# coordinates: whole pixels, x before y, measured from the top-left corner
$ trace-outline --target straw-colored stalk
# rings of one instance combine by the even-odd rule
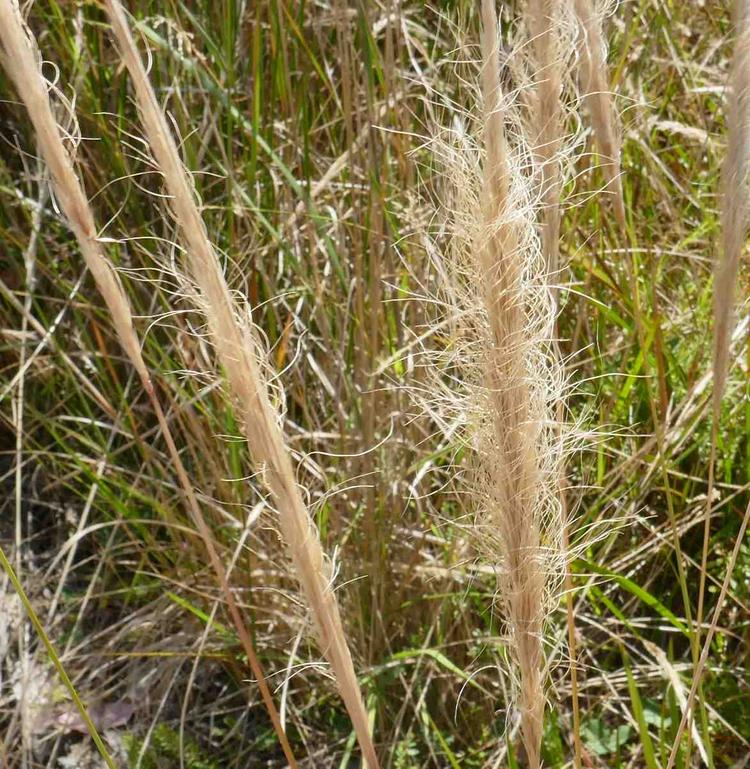
[[[227,576],[181,459],[141,352],[141,346],[134,327],[131,307],[118,276],[102,249],[89,203],[63,142],[60,129],[52,111],[46,85],[39,66],[40,58],[37,46],[32,34],[26,27],[15,0],[0,0],[0,38],[3,48],[2,62],[24,103],[36,132],[38,145],[50,172],[57,201],[77,240],[85,261],[109,310],[118,339],[135,369],[152,403],[191,514],[206,548],[254,675],[258,681],[261,694],[290,766],[297,767],[251,640],[229,586]]]
[[[714,381],[712,405],[712,431],[708,486],[705,511],[698,605],[696,615],[696,637],[699,641],[704,611],[705,591],[713,500],[714,476],[720,415],[730,363],[730,348],[735,319],[734,315],[735,293],[740,263],[750,221],[750,85],[750,0],[736,0],[734,8],[735,41],[730,73],[727,124],[728,134],[726,155],[721,176],[721,251],[714,270],[714,323],[712,364]],[[674,765],[682,734],[692,717],[692,706],[701,681],[711,644],[750,516],[750,504],[746,511],[727,569],[697,665],[693,675],[693,683],[668,763],[668,769]]]
[[[713,411],[718,414],[724,394],[729,363],[729,350],[734,321],[735,290],[742,251],[745,244],[750,213],[750,192],[748,185],[750,178],[750,1],[738,0],[735,5],[735,23],[737,34],[731,68],[728,110],[728,146],[721,179],[721,227],[722,253],[715,266],[714,285],[714,330],[713,363],[714,372]]]
[[[737,0],[734,11],[737,35],[731,66],[727,117],[728,133],[727,150],[722,170],[720,195],[721,207],[721,251],[714,268],[714,294],[713,298],[714,324],[712,361],[714,378],[712,405],[712,435],[707,498],[705,511],[701,568],[696,621],[696,633],[699,639],[704,610],[706,575],[710,537],[710,523],[714,485],[714,472],[719,420],[729,365],[730,342],[734,324],[735,288],[750,215],[750,196],[748,188],[750,177],[750,35],[750,0]]]
[[[561,157],[565,151],[565,116],[562,98],[563,80],[567,73],[568,58],[564,49],[563,32],[565,28],[563,16],[563,4],[561,0],[528,0],[526,7],[526,23],[531,39],[531,59],[535,83],[531,96],[530,128],[536,144],[534,151],[536,163],[539,167],[542,187],[542,249],[546,260],[548,279],[553,282],[551,292],[555,302],[554,313],[558,311],[558,285],[563,277],[559,258],[562,191]],[[577,769],[581,762],[581,751],[579,729],[578,681],[572,573],[569,560],[565,565],[565,583],[575,757],[574,765]],[[567,484],[564,465],[560,463],[558,486],[561,505],[565,508],[566,502],[564,490]],[[566,553],[571,549],[567,520],[563,522],[562,545]],[[557,317],[555,317],[554,353],[561,361],[557,330]],[[557,405],[557,421],[562,425],[563,403],[561,399]]]
[[[300,583],[311,608],[321,649],[331,665],[340,693],[349,713],[364,757],[371,769],[376,769],[378,763],[369,729],[367,714],[359,687],[322,547],[296,482],[293,465],[260,368],[257,347],[252,329],[240,321],[216,252],[208,237],[195,197],[191,179],[182,164],[176,144],[157,101],[131,34],[123,8],[118,0],[105,1],[123,61],[132,78],[141,117],[154,159],[163,176],[171,210],[186,250],[187,272],[200,293],[201,308],[205,314],[217,356],[236,402],[251,453],[268,486],[279,517],[279,523]]]
[[[531,220],[518,210],[514,190],[520,172],[509,155],[500,81],[498,26],[494,0],[483,0],[481,41],[483,64],[481,83],[484,108],[484,165],[479,194],[480,212],[472,249],[488,331],[483,374],[489,426],[484,456],[490,524],[495,531],[501,564],[498,594],[506,614],[519,681],[518,699],[522,737],[531,769],[539,767],[544,705],[545,657],[543,647],[547,583],[541,533],[545,525],[544,492],[540,491],[551,478],[557,480],[553,457],[543,457],[543,427],[553,422],[540,376],[545,376],[531,364],[543,354],[532,347],[538,342],[539,328],[528,317],[549,311],[543,327],[551,330],[552,305],[537,294],[537,306],[529,307],[528,280],[536,281],[535,291],[544,283],[544,261],[535,256],[536,241],[523,229],[533,227]],[[535,277],[523,274],[530,269]]]
[[[602,13],[595,8],[595,0],[573,0],[574,11],[579,25],[579,47],[578,54],[580,87],[590,116],[592,127],[608,189],[612,196],[615,216],[620,227],[625,227],[625,206],[621,178],[621,141],[617,123],[617,117],[612,93],[610,89],[606,57],[606,48],[603,36]]]
[[[555,276],[559,269],[559,238],[561,215],[562,176],[559,158],[563,140],[564,120],[562,98],[563,55],[560,49],[560,0],[528,0],[525,8],[528,31],[531,37],[531,64],[533,69],[534,85],[531,95],[530,125],[533,135],[535,160],[540,172],[542,213],[542,248],[550,275]]]

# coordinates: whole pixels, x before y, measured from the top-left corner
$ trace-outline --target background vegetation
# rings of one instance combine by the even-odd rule
[[[478,12],[473,2],[201,2],[136,2],[129,6],[151,55],[150,77],[181,135],[184,161],[194,172],[210,237],[225,256],[227,280],[250,304],[267,341],[278,406],[327,553],[335,555],[337,592],[382,762],[390,768],[515,766],[518,725],[506,715],[509,694],[502,627],[492,609],[496,582],[492,564],[478,558],[466,525],[471,516],[453,479],[470,467],[451,424],[420,412],[412,395],[427,382],[419,350],[451,347],[450,329],[430,329],[435,281],[429,250],[442,240],[438,202],[445,187],[429,144],[437,125],[461,130],[478,97],[462,47],[478,43]],[[711,371],[711,266],[718,248],[717,188],[724,147],[725,89],[731,45],[730,15],[724,3],[629,0],[613,6],[606,22],[611,80],[622,122],[626,232],[614,222],[585,130],[572,160],[560,246],[567,265],[559,334],[569,376],[576,386],[568,406],[590,438],[568,466],[575,519],[574,599],[585,766],[665,767],[689,685],[710,449]],[[281,753],[181,495],[147,398],[123,355],[72,237],[56,208],[28,119],[9,81],[0,73],[0,300],[2,545],[120,765],[164,768],[283,766]],[[160,186],[146,155],[126,73],[113,46],[104,12],[93,2],[38,0],[29,10],[63,124],[77,141],[77,166],[137,313],[147,363],[158,379],[170,421],[252,631],[298,758],[311,766],[358,766],[350,722],[323,667],[263,489],[250,467],[237,419],[212,372],[202,324],[161,266],[174,257],[174,232],[159,200]],[[0,595],[0,715],[4,767],[96,766],[96,756],[9,584]],[[700,698],[691,762],[742,767],[750,752],[750,676],[747,672],[750,550],[743,545]],[[710,615],[749,497],[748,304],[741,301],[719,434],[705,616]],[[563,658],[552,674],[544,740],[544,764],[562,768],[573,756],[570,678]],[[565,647],[565,606],[554,617],[549,645]],[[503,7],[504,30],[515,25],[516,8]]]

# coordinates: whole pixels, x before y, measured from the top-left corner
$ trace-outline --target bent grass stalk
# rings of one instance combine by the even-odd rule
[[[730,75],[727,124],[728,128],[728,141],[721,179],[721,253],[714,269],[714,293],[713,300],[714,320],[712,365],[713,369],[712,419],[708,485],[704,521],[699,590],[696,618],[696,644],[699,645],[705,597],[719,423],[730,362],[730,345],[734,324],[735,289],[750,216],[750,92],[750,0],[735,0],[734,21],[736,37]],[[692,706],[698,690],[712,641],[750,515],[748,506],[734,547],[701,654],[694,671],[694,679],[668,764],[668,769],[674,764],[682,735],[692,716]]]
[[[110,313],[119,341],[134,367],[151,402],[170,454],[184,495],[219,582],[237,632],[261,691],[261,695],[290,766],[296,768],[296,761],[283,729],[261,666],[229,585],[225,571],[177,448],[142,355],[140,343],[134,328],[130,304],[113,266],[104,255],[96,230],[92,211],[62,140],[60,129],[53,115],[46,87],[39,69],[38,49],[31,33],[25,26],[18,7],[12,0],[0,0],[1,17],[0,34],[4,50],[3,65],[13,81],[26,107],[35,129],[40,150],[49,168],[57,200],[77,240],[87,266],[91,272]],[[75,694],[74,699],[99,748],[100,741],[91,721]],[[57,656],[51,654],[56,666],[66,680]],[[51,648],[47,636],[40,632],[47,648]],[[102,755],[112,765],[105,751]],[[37,631],[42,628],[36,621]]]
[[[314,618],[321,650],[330,663],[341,695],[349,714],[364,757],[371,769],[377,769],[378,763],[369,729],[368,719],[334,593],[329,580],[322,547],[296,482],[293,466],[257,358],[258,352],[252,329],[241,324],[215,250],[208,237],[189,176],[182,164],[176,144],[157,101],[131,34],[123,8],[119,0],[104,0],[124,63],[131,75],[146,135],[170,197],[169,205],[187,251],[188,273],[200,292],[202,308],[207,320],[218,358],[239,408],[246,439],[257,466],[264,468],[264,476],[279,516],[280,527]]]

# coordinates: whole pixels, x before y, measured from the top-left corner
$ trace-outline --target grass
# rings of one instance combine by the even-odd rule
[[[457,342],[449,325],[417,342],[435,315],[428,301],[438,285],[424,235],[443,238],[432,203],[446,189],[426,140],[437,126],[457,127],[476,100],[476,71],[458,51],[468,43],[478,58],[478,5],[462,0],[428,8],[421,3],[138,2],[129,5],[151,57],[150,78],[179,131],[184,162],[195,174],[207,232],[221,255],[230,287],[248,300],[270,351],[272,403],[281,412],[296,474],[326,552],[335,556],[337,596],[381,764],[397,768],[523,766],[518,727],[507,715],[511,696],[502,616],[493,612],[496,578],[490,562],[478,557],[466,525],[467,504],[456,477],[472,463],[450,420],[422,416],[410,393],[429,384],[419,351],[448,352]],[[561,226],[561,261],[570,265],[570,289],[561,291],[560,347],[575,389],[568,408],[591,438],[568,464],[575,558],[572,564],[583,766],[666,767],[691,684],[711,438],[712,271],[720,248],[719,179],[724,153],[732,21],[726,5],[637,1],[619,4],[605,20],[610,75],[622,124],[624,232],[598,189],[608,180],[594,155],[580,152],[569,170]],[[4,72],[0,74],[0,241],[2,472],[6,491],[0,539],[73,685],[86,705],[132,703],[135,711],[125,724],[97,723],[117,766],[159,765],[158,751],[187,765],[284,766],[284,760],[215,575],[208,564],[149,400],[125,359],[94,285],[49,191],[27,115]],[[37,0],[28,17],[47,61],[44,70],[75,109],[80,126],[77,167],[128,293],[148,370],[157,373],[165,412],[300,765],[354,767],[359,760],[350,721],[327,675],[261,479],[253,475],[238,412],[217,382],[201,316],[162,266],[174,258],[175,231],[159,198],[162,183],[145,154],[140,119],[103,10],[95,4]],[[0,598],[0,719],[5,766],[47,765],[88,748],[88,738],[61,726],[71,704],[56,685],[44,647],[24,621],[10,584]],[[750,702],[747,656],[750,552],[741,540],[725,606],[712,641],[691,736],[676,754],[676,765],[736,766],[748,753]],[[747,274],[742,268],[727,390],[719,417],[704,617],[711,619],[748,502],[750,412],[747,379]],[[570,766],[574,742],[569,672],[563,664],[551,671],[542,747],[544,766]],[[565,648],[565,604],[552,615],[549,642]],[[53,94],[59,122],[72,130],[71,111]],[[510,34],[516,13],[506,7],[500,23]],[[598,146],[587,132],[584,150]]]

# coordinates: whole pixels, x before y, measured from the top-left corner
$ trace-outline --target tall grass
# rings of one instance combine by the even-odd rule
[[[542,479],[537,447],[540,418],[532,401],[526,366],[528,352],[522,281],[525,259],[523,234],[519,234],[511,197],[511,168],[500,101],[498,24],[492,0],[484,0],[482,7],[482,92],[485,115],[485,166],[480,196],[482,216],[480,233],[474,246],[480,278],[485,289],[484,301],[491,333],[486,378],[493,433],[489,450],[493,469],[489,476],[492,521],[498,530],[502,560],[501,598],[507,610],[520,678],[519,702],[522,731],[530,768],[539,768],[544,704],[542,652],[544,577],[540,554],[540,525],[535,515],[537,488]],[[556,214],[553,210],[547,225],[552,230]]]
[[[18,6],[11,0],[1,0],[0,8],[5,24],[0,36],[3,44],[3,65],[11,76],[28,110],[38,138],[40,149],[50,169],[56,196],[76,237],[80,249],[101,293],[111,317],[119,340],[151,401],[187,502],[221,586],[237,631],[240,636],[252,670],[258,680],[265,703],[290,766],[295,767],[296,761],[283,729],[250,637],[228,584],[226,572],[214,545],[211,533],[201,512],[199,504],[183,464],[141,352],[140,342],[135,331],[131,307],[114,267],[105,256],[90,207],[62,140],[60,129],[53,115],[43,78],[37,64],[39,56],[34,39],[24,27]],[[87,725],[91,725],[88,715],[84,713]],[[92,736],[99,741],[95,729]]]
[[[326,565],[323,551],[295,478],[293,465],[263,379],[253,330],[242,323],[194,198],[194,192],[163,113],[159,107],[132,38],[123,9],[118,0],[107,0],[106,5],[123,59],[132,77],[141,115],[150,145],[170,197],[170,208],[185,246],[189,274],[200,295],[200,306],[206,317],[217,356],[237,403],[246,437],[257,466],[261,469],[278,513],[280,525],[301,585],[312,611],[321,649],[330,663],[342,697],[350,714],[364,757],[370,767],[377,769],[378,761],[369,731],[368,720],[332,585],[332,574]]]
[[[531,106],[529,119],[531,140],[540,177],[542,214],[542,247],[550,275],[557,276],[559,269],[559,252],[562,180],[560,155],[563,146],[564,118],[562,99],[563,75],[565,71],[566,54],[563,50],[562,21],[561,16],[562,4],[557,0],[530,0],[525,5],[525,19],[530,37],[529,41],[531,70],[534,83],[531,98]]]
[[[472,119],[481,145],[462,137],[437,153],[444,159],[447,196],[443,207],[450,235],[437,277],[450,314],[437,327],[449,322],[458,340],[450,362],[454,377],[463,380],[463,388],[447,382],[449,412],[465,414],[465,441],[476,456],[477,478],[466,498],[465,514],[476,513],[480,550],[498,572],[497,605],[507,629],[514,686],[509,703],[509,722],[517,713],[528,767],[540,767],[548,669],[545,648],[548,613],[555,600],[561,577],[562,518],[558,484],[560,456],[556,416],[561,379],[552,350],[554,305],[548,281],[551,239],[557,214],[546,191],[538,208],[534,207],[535,178],[523,168],[529,157],[541,164],[541,175],[551,180],[546,164],[558,162],[557,153],[537,161],[537,133],[525,140],[517,128],[522,123],[518,107],[503,91],[501,83],[499,24],[493,0],[481,2],[481,117]],[[536,213],[545,224],[541,242],[536,233]],[[553,133],[559,142],[561,128]]]
[[[537,94],[538,140],[544,148],[542,164],[544,182],[542,251],[547,265],[540,264],[533,237],[524,221],[522,177],[508,147],[500,81],[498,24],[492,0],[482,3],[482,96],[484,108],[484,164],[479,198],[481,215],[473,246],[489,333],[485,377],[491,432],[485,448],[491,521],[497,530],[501,558],[499,596],[511,628],[511,641],[520,676],[519,705],[522,731],[529,767],[540,767],[544,704],[546,591],[557,576],[548,570],[553,560],[544,552],[558,546],[562,528],[557,500],[550,501],[547,486],[560,475],[555,454],[548,455],[544,432],[553,428],[556,393],[548,390],[559,382],[538,358],[544,355],[542,334],[551,332],[554,324],[549,295],[545,298],[545,276],[556,269],[559,222],[559,176],[549,165],[556,162],[560,136],[559,90],[551,15],[552,7],[529,9],[535,18],[532,27],[537,38],[538,56],[543,62]]]
[[[621,228],[625,228],[625,206],[621,177],[621,143],[617,116],[612,92],[610,87],[606,62],[606,47],[603,31],[602,13],[598,11],[594,0],[574,0],[573,7],[580,27],[578,38],[579,75],[581,92],[590,117],[600,157],[600,163],[607,184],[606,189],[611,198],[616,219]]]
[[[729,179],[722,133],[741,158],[742,89],[724,87],[742,36],[720,3],[456,2],[436,6],[418,2],[132,2],[118,42],[105,4],[37,0],[22,7],[47,62],[33,61],[102,255],[135,340],[122,345],[109,307],[88,274],[24,96],[0,66],[0,478],[7,502],[0,516],[0,541],[53,650],[35,636],[9,583],[0,586],[0,751],[4,767],[98,762],[69,690],[56,688],[55,655],[116,766],[200,768],[303,765],[351,769],[364,761],[338,682],[319,673],[326,650],[350,656],[348,689],[361,735],[376,731],[378,760],[393,769],[516,767],[680,767],[738,765],[748,752],[746,523],[750,422],[747,386],[743,196],[715,193],[745,186]],[[349,652],[305,631],[309,601],[285,541],[282,504],[302,495],[297,517],[317,585],[336,606]],[[565,419],[593,437],[558,469]],[[550,210],[557,210],[559,263],[550,276],[544,238]],[[591,132],[599,170],[579,150],[578,125]],[[724,369],[707,342],[710,325],[723,340]],[[147,66],[146,79],[126,31],[129,23]],[[140,378],[128,352],[138,349],[148,379]],[[558,121],[548,144],[543,113]],[[558,409],[561,381],[574,384]],[[731,271],[710,282],[719,261]]]
[[[729,83],[727,148],[721,176],[721,253],[715,264],[713,294],[714,327],[713,332],[713,375],[711,447],[696,618],[697,638],[701,637],[714,489],[714,476],[721,408],[725,393],[734,321],[735,292],[740,260],[745,244],[750,216],[750,89],[750,3],[745,0],[736,0],[733,9],[735,36]],[[693,673],[693,679],[666,769],[675,766],[683,732],[691,724],[692,710],[711,648],[712,643],[741,549],[750,518],[750,505],[747,506],[735,540],[701,652]]]

